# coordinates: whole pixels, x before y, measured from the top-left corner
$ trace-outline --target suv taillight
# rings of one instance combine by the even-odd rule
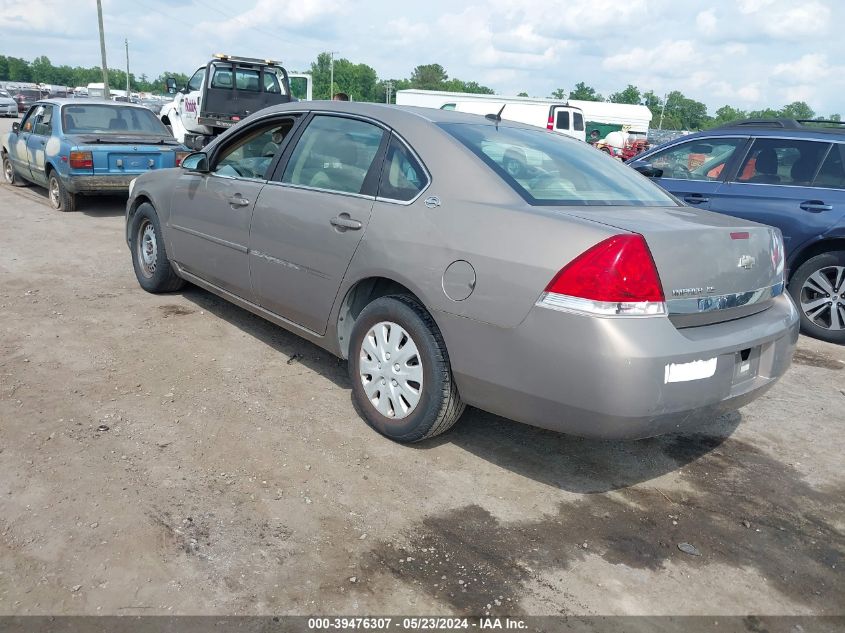
[[[554,116],[550,113],[547,123],[547,130],[553,130],[554,128]]]
[[[595,245],[577,257],[559,271],[549,283],[537,304],[549,308],[581,312],[606,316],[649,316],[666,314],[666,305],[661,283],[653,258],[643,236],[636,234],[625,234],[611,237]]]

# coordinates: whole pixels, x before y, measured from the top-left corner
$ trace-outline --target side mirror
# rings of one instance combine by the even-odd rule
[[[185,157],[182,161],[181,167],[189,171],[200,173],[209,173],[208,155],[204,152],[194,152]]]
[[[647,177],[652,178],[660,178],[663,176],[664,170],[659,168],[654,167],[645,161],[636,161],[630,164],[630,166],[637,171]]]
[[[166,90],[168,94],[176,94],[177,90],[177,83],[174,77],[167,77],[165,81]]]
[[[11,129],[12,133],[19,133],[20,129],[20,123],[15,121],[12,125]]]

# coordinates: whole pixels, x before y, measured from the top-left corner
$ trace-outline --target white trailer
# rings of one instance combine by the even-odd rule
[[[584,117],[587,136],[593,128],[598,130],[602,139],[610,132],[619,130],[627,126],[631,132],[647,134],[652,117],[652,113],[646,106],[576,100],[565,101],[527,97],[509,97],[494,95],[409,89],[396,91],[396,105],[406,105],[437,108],[457,109],[457,103],[486,103],[492,106],[505,104],[522,105],[567,106],[580,109]],[[503,111],[502,118],[507,118]]]

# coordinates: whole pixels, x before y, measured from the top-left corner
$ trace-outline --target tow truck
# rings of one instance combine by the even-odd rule
[[[198,68],[185,86],[178,86],[175,78],[169,77],[165,81],[168,93],[175,96],[173,101],[162,108],[159,117],[178,141],[195,150],[201,149],[215,137],[254,112],[269,106],[294,101],[299,98],[312,99],[312,85],[311,76],[307,74],[289,75],[279,62],[268,59],[242,57],[218,53],[204,66]]]

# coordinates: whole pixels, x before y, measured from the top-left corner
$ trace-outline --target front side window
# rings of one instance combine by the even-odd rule
[[[845,189],[845,144],[838,143],[833,145],[824,162],[821,166],[813,184],[818,187]]]
[[[195,72],[189,81],[187,87],[189,92],[201,91],[202,85],[205,72],[205,68],[201,68]]]
[[[293,127],[293,119],[285,119],[262,127],[249,133],[245,136],[237,139],[223,149],[216,159],[216,164],[212,172],[217,175],[238,178],[250,178],[265,179],[267,171],[273,159]]]
[[[542,130],[514,128],[501,125],[444,123],[439,125],[469,149],[531,205],[627,206],[677,206],[676,202],[663,190],[623,164],[607,157],[589,145],[566,136]]]
[[[20,126],[20,130],[23,132],[33,132],[33,126],[36,120],[38,114],[42,109],[44,107],[39,105],[31,107],[22,120]]]
[[[416,197],[425,187],[427,183],[427,177],[418,162],[402,143],[394,135],[391,139],[383,166],[378,193],[378,197],[392,200],[409,201]]]
[[[758,138],[754,142],[737,176],[737,181],[745,183],[792,185],[793,186],[810,186],[822,160],[829,147],[829,143],[810,141],[770,138]]]
[[[698,139],[677,145],[655,154],[645,159],[650,165],[663,171],[663,178],[708,181],[719,180],[727,164],[740,146],[745,143],[745,139],[739,138],[725,138]]]
[[[303,133],[293,152],[283,175],[282,182],[346,193],[361,193],[367,176],[371,168],[384,134],[381,128],[359,120],[329,116],[316,116]]]

